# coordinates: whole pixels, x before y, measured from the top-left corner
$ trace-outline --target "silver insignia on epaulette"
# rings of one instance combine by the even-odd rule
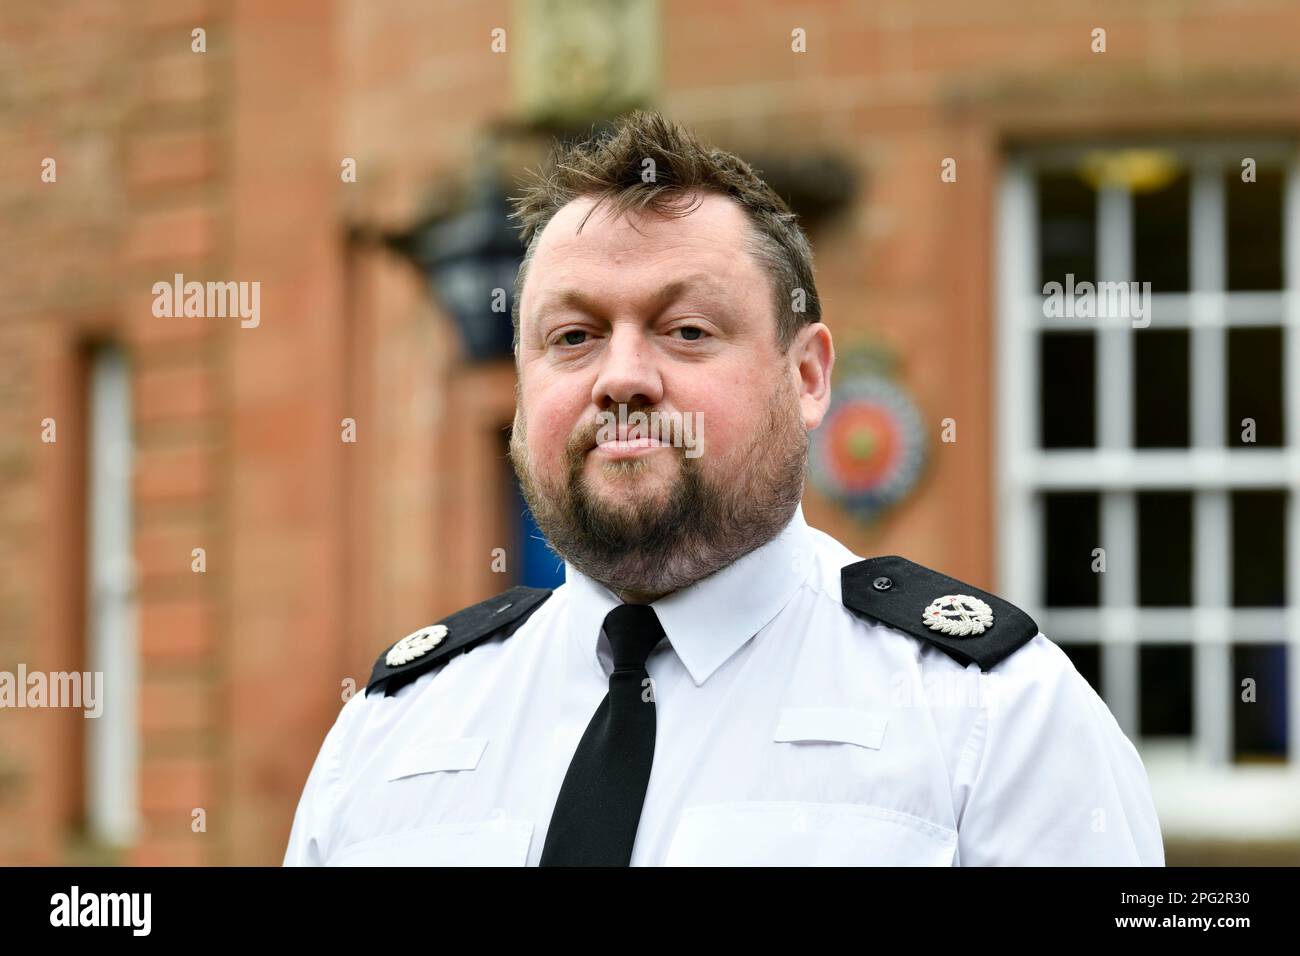
[[[993,624],[993,611],[987,603],[975,597],[967,595],[946,595],[933,600],[923,613],[923,622],[931,629],[955,637],[964,637],[981,634]]]
[[[386,664],[391,667],[399,666],[424,655],[441,644],[448,634],[448,627],[440,624],[416,631],[397,642],[388,652],[385,659]]]

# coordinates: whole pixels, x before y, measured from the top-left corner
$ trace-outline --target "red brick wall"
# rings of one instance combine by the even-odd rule
[[[221,575],[190,574],[190,548],[216,539],[222,487],[217,471],[222,411],[208,326],[153,318],[149,286],[175,269],[198,274],[220,267],[224,188],[215,142],[222,110],[220,20],[202,4],[132,9],[86,2],[8,10],[3,30],[15,62],[12,110],[3,120],[5,255],[4,328],[14,347],[3,350],[5,378],[28,384],[6,407],[3,440],[13,453],[3,496],[15,519],[0,546],[0,560],[11,563],[2,666],[57,670],[85,668],[84,348],[95,341],[115,340],[130,349],[137,455],[134,483],[141,663],[141,842],[131,860],[190,863],[209,858],[203,844],[189,838],[190,809],[212,802],[217,775],[217,609]],[[75,851],[68,834],[81,812],[83,722],[79,713],[49,710],[0,714],[0,760],[27,757],[0,797],[1,858],[8,862],[54,862]],[[209,54],[191,54],[189,32],[198,9],[210,34]],[[49,414],[58,421],[58,443],[39,444],[39,420]],[[58,162],[58,182],[40,182],[40,161],[48,155]]]
[[[217,0],[115,5],[73,0],[59,5],[5,4],[0,20],[9,66],[0,84],[0,482],[0,669],[83,667],[84,602],[83,345],[110,336],[130,349],[136,410],[135,538],[140,622],[141,839],[127,860],[168,863],[278,863],[308,766],[341,703],[344,677],[360,684],[385,643],[500,586],[488,563],[502,536],[495,434],[511,414],[510,366],[465,371],[455,333],[407,264],[374,247],[348,247],[346,226],[403,227],[461,184],[486,124],[511,115],[510,58],[489,53],[489,30],[516,23],[510,3],[399,3]],[[916,495],[872,527],[858,525],[813,492],[808,517],[862,553],[900,552],[991,587],[996,522],[992,488],[991,211],[999,154],[1008,141],[1135,131],[1293,130],[1299,115],[1294,55],[1300,8],[1282,2],[1068,6],[943,2],[708,4],[664,0],[659,106],[720,144],[745,153],[835,149],[859,168],[866,187],[846,217],[813,236],[826,317],[841,344],[858,334],[878,335],[904,356],[901,373],[934,430],[945,416],[959,419],[959,442],[931,445],[932,462]],[[55,862],[78,850],[69,837],[80,803],[80,714],[0,711],[0,862]],[[154,318],[150,286],[177,271],[194,280],[261,281],[261,326],[242,330],[235,319]],[[1108,29],[1108,53],[1089,52],[1091,27]],[[58,444],[38,441],[43,417],[58,418]],[[942,157],[958,158],[958,183],[939,182]],[[808,54],[790,53],[790,29],[808,30]],[[58,159],[58,183],[40,183],[40,160]],[[192,27],[207,28],[208,53],[190,52]],[[358,182],[340,182],[342,157],[357,159]],[[190,572],[191,548],[207,549],[207,573]],[[358,442],[340,441],[341,418],[356,418]],[[207,832],[190,830],[194,808],[206,810]]]

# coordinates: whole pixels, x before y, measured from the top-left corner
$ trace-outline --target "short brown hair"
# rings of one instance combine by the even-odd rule
[[[742,206],[755,227],[750,249],[772,280],[778,343],[784,352],[804,325],[821,321],[820,305],[815,284],[810,244],[787,203],[743,160],[729,152],[705,146],[690,131],[655,112],[639,110],[624,116],[612,130],[584,141],[556,146],[544,171],[534,173],[519,197],[510,197],[526,251],[515,280],[512,313],[516,351],[520,333],[520,305],[526,274],[539,236],[550,219],[570,201],[589,195],[598,199],[578,226],[579,230],[599,205],[611,200],[614,215],[648,208],[664,216],[683,217],[699,205],[684,205],[683,198],[694,192],[710,192],[730,197]],[[654,180],[648,183],[643,180],[646,159],[653,160]],[[795,290],[803,290],[803,311],[794,311]]]

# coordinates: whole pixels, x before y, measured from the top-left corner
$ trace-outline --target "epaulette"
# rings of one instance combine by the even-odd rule
[[[1024,611],[994,595],[895,555],[867,559],[841,568],[842,597],[844,605],[866,619],[910,634],[939,648],[964,666],[975,661],[983,672],[991,669],[1038,635],[1038,626]]]
[[[392,696],[402,687],[451,658],[495,636],[513,634],[553,593],[551,589],[517,586],[490,599],[459,611],[434,624],[416,631],[400,640],[383,652],[376,661],[365,692],[367,696],[380,687],[384,688],[386,696]]]

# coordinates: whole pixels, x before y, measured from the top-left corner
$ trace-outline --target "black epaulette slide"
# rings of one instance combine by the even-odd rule
[[[899,630],[935,645],[964,666],[975,661],[983,672],[991,669],[1039,634],[1038,626],[1024,611],[996,596],[898,556],[873,557],[841,568],[842,597],[844,605],[870,621]]]
[[[376,662],[366,688],[366,696],[383,687],[386,696],[393,696],[399,689],[457,654],[464,652],[492,637],[512,634],[553,594],[552,590],[518,586],[480,603],[459,611],[440,621],[404,637],[382,653]]]

